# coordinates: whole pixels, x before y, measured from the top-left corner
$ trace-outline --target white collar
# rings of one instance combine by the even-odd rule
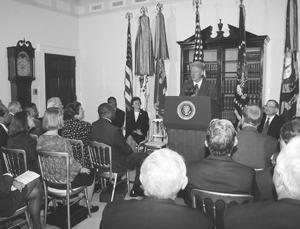
[[[111,124],[111,120],[109,118],[103,117],[101,118],[108,120]]]
[[[7,133],[8,133],[8,129],[7,128],[4,124],[0,123],[0,124],[6,132]]]

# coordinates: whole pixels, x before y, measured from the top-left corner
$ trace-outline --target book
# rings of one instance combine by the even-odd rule
[[[15,180],[16,180],[20,182],[21,182],[26,185],[27,184],[36,179],[39,177],[40,177],[40,175],[32,171],[27,171],[15,178]],[[13,186],[11,186],[11,191],[13,191],[18,190]]]

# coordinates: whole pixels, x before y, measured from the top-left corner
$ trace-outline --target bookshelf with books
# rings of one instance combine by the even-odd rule
[[[217,85],[220,99],[220,107],[222,114],[222,118],[228,119],[236,125],[236,118],[234,112],[234,102],[237,78],[238,50],[238,42],[239,30],[240,29],[228,24],[229,32],[229,36],[224,37],[224,31],[217,31],[217,36],[212,37],[212,26],[207,27],[201,31],[203,48],[204,50],[204,59],[206,71],[206,80]],[[269,39],[268,35],[256,35],[246,31],[246,50],[248,77],[248,88],[249,104],[255,104],[261,107],[264,102],[262,96],[265,74],[264,70],[265,58],[264,52]],[[194,35],[185,40],[177,42],[180,46],[181,50],[181,77],[180,82],[181,84],[190,79],[190,75],[189,64],[193,62],[195,37]]]

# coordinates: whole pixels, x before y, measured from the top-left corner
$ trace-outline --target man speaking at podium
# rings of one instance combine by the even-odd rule
[[[191,79],[193,79],[184,83],[181,87],[180,97],[181,96],[208,96],[219,105],[219,98],[216,84],[211,83],[207,81],[203,74],[204,74],[204,72],[205,66],[203,62],[198,61],[194,61],[194,62],[190,64],[191,75]]]

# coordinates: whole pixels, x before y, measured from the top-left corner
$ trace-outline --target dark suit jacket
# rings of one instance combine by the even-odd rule
[[[245,204],[228,208],[226,209],[224,217],[225,227],[227,229],[292,229],[299,229],[300,225],[300,219],[299,215],[300,211],[300,201],[291,199],[283,199],[276,201],[267,201],[258,203],[250,204]]]
[[[212,100],[214,100],[218,105],[219,103],[219,97],[217,88],[216,84],[211,83],[207,81],[206,81],[205,77],[203,77],[201,86],[198,92],[197,96],[210,96]],[[187,88],[187,87],[191,87],[194,86],[193,81],[191,80],[187,82],[186,81],[183,85],[182,83],[181,89],[180,96],[186,96],[185,92]]]
[[[233,160],[241,164],[243,164],[253,168],[266,168],[272,166],[270,158],[273,154],[277,152],[277,146],[278,142],[272,137],[261,134],[255,129],[257,128],[247,126],[237,133],[238,145],[234,148],[232,156]]]
[[[37,145],[37,141],[30,136],[26,134],[20,134],[14,137],[9,137],[7,144],[7,148],[16,149],[21,149],[25,150],[26,153],[27,167],[28,170],[33,171],[37,173],[41,173],[40,172],[38,168],[38,158],[36,150]]]
[[[142,200],[128,200],[112,202],[107,204],[102,214],[102,221],[100,225],[100,229],[117,229],[121,228],[130,229],[182,229],[184,228],[189,229],[204,229],[212,228],[212,218],[201,211],[177,204],[172,200],[163,200],[150,197],[146,197]]]
[[[277,141],[280,137],[280,130],[281,128],[286,122],[282,117],[276,114],[272,121],[269,125],[267,135],[274,137]],[[266,115],[267,114],[263,113],[263,117],[259,126],[258,127],[258,132],[261,133],[263,129],[266,119]]]
[[[139,116],[136,122],[135,120],[134,111],[133,109],[126,114],[126,133],[125,140],[130,135],[137,141],[136,137],[135,139],[135,135],[133,132],[134,130],[141,129],[142,134],[143,132],[143,138],[141,139],[145,139],[145,138],[149,129],[149,119],[148,114],[146,111],[140,110]],[[140,141],[136,142],[139,143]]]
[[[127,169],[134,168],[135,164],[138,159],[133,152],[132,148],[127,144],[121,129],[111,124],[111,122],[103,118],[101,118],[93,123],[92,124],[91,131],[92,137],[92,141],[101,142],[111,146],[112,150],[113,168],[113,172],[121,172]],[[140,164],[143,162],[141,160]]]
[[[126,113],[118,108],[116,108],[116,116],[114,120],[112,120],[112,124],[117,127],[121,128],[124,124],[125,114]]]
[[[0,217],[3,216],[10,216],[20,207],[25,206],[25,205],[27,201],[27,187],[23,188],[21,192],[18,190],[12,192],[11,189],[14,180],[12,176],[6,175],[0,175]]]
[[[2,150],[1,152],[1,147],[6,147],[7,145],[8,135],[6,131],[5,130],[1,124],[0,127],[0,154],[1,166],[2,172],[0,169],[0,174],[1,172],[5,173],[7,172],[3,157]]]

